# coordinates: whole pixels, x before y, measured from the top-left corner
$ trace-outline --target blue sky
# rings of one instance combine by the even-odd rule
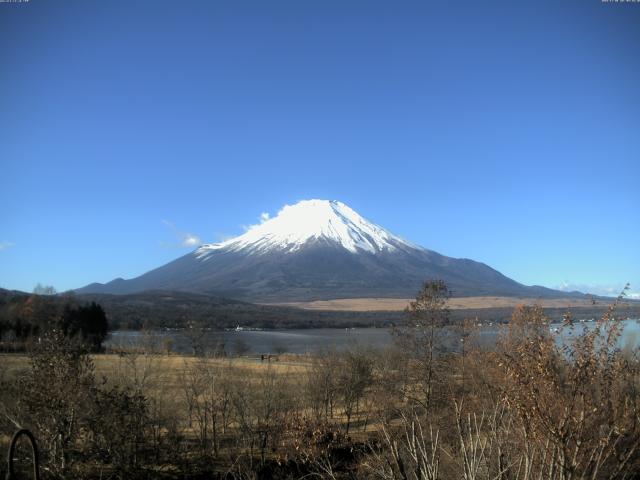
[[[99,2],[31,0],[25,4],[0,3],[0,287],[30,291],[38,281],[63,290],[118,277],[131,278],[188,252],[196,237],[208,243],[242,233],[242,225],[256,223],[263,212],[274,214],[285,204],[308,198],[338,199],[397,234],[443,254],[482,261],[523,283],[556,287],[565,283],[599,291],[629,283],[640,292],[640,4],[603,3],[599,0],[442,1],[118,1]]]

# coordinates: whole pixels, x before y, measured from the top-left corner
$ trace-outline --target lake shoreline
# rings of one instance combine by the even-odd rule
[[[210,330],[202,329],[191,331],[183,329],[135,331],[121,330],[111,332],[104,344],[105,348],[115,351],[120,350],[143,348],[151,350],[187,354],[195,353],[229,355],[246,354],[273,354],[282,353],[305,354],[328,350],[344,350],[350,348],[363,348],[384,349],[393,345],[393,328],[385,327],[366,327],[362,328],[271,329]],[[478,322],[474,337],[483,344],[489,345],[494,343],[500,331],[506,324]],[[557,334],[566,339],[573,338],[585,329],[595,325],[595,321],[576,321],[572,330],[565,328],[559,323],[549,323],[549,334]],[[640,334],[640,323],[635,319],[623,320],[624,324],[623,336],[620,340],[621,347],[632,343],[634,347],[639,344]],[[447,350],[454,351],[459,348],[459,333],[455,328],[445,327],[442,338]]]

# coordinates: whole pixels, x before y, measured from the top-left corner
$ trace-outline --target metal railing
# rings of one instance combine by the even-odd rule
[[[6,480],[15,480],[17,479],[14,467],[14,457],[18,439],[22,436],[24,436],[28,438],[31,448],[32,455],[33,477],[35,480],[39,480],[39,462],[37,444],[33,435],[28,429],[21,429],[16,431],[12,438],[9,449],[7,459],[7,471]]]

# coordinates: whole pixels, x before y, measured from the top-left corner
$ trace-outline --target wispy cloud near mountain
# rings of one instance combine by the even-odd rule
[[[162,245],[166,247],[172,247],[193,248],[201,244],[201,238],[197,235],[189,232],[185,232],[178,229],[173,222],[163,219],[162,221],[164,225],[172,231],[175,236],[176,241],[171,243],[162,242]]]

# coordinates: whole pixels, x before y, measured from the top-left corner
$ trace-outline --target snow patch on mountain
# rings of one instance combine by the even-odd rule
[[[420,248],[392,234],[384,228],[368,221],[342,202],[315,199],[301,201],[293,205],[287,205],[273,218],[263,214],[262,223],[252,226],[244,234],[220,243],[202,245],[195,253],[198,258],[207,258],[209,254],[221,250],[236,252],[264,253],[276,250],[287,252],[294,252],[301,249],[306,243],[322,240],[336,244],[353,253],[360,251],[374,253],[408,248],[416,250]]]

